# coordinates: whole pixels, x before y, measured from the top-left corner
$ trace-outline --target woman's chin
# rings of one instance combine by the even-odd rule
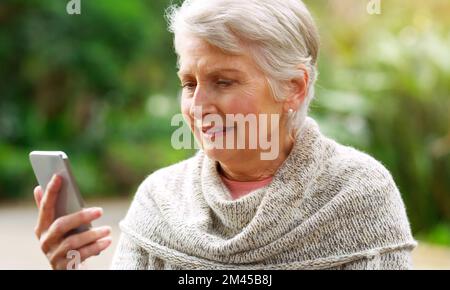
[[[237,152],[235,151],[237,150],[227,149],[221,149],[204,147],[203,150],[204,152],[210,159],[222,162],[226,162],[226,161],[234,158]]]

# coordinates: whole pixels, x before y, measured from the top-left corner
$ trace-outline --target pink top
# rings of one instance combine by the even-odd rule
[[[246,195],[247,194],[252,191],[263,187],[267,185],[272,181],[273,177],[269,177],[265,179],[257,181],[237,181],[231,180],[222,175],[220,175],[222,180],[229,190],[231,194],[232,199],[235,200]]]

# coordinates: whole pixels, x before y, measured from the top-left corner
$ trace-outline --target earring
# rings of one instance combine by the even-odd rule
[[[292,114],[294,111],[291,107],[288,111],[288,114]]]

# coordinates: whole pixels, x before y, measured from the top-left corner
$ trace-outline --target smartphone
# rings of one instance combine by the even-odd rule
[[[63,178],[61,188],[55,204],[55,219],[73,213],[80,211],[84,206],[84,202],[78,188],[72,173],[68,157],[63,151],[34,151],[29,154],[29,156],[32,168],[39,184],[44,192],[46,192],[46,188],[51,179],[54,174],[58,174]],[[69,232],[68,235],[83,232],[88,230],[92,227],[91,224],[85,224]]]

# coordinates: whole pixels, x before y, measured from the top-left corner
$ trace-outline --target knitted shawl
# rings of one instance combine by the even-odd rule
[[[139,257],[145,255],[150,259],[157,259],[174,269],[327,269],[362,259],[372,260],[385,253],[400,251],[409,252],[417,245],[411,234],[410,227],[401,196],[389,172],[375,159],[353,148],[341,145],[322,135],[316,122],[308,117],[296,137],[296,141],[288,157],[278,169],[271,183],[264,188],[258,189],[239,199],[233,201],[228,190],[221,180],[217,168],[217,162],[209,158],[201,150],[191,158],[157,171],[147,177],[139,187],[127,215],[120,224],[123,238],[132,242],[135,247],[118,246],[113,267],[124,268],[132,265],[120,265],[120,263],[134,263],[122,257]]]

